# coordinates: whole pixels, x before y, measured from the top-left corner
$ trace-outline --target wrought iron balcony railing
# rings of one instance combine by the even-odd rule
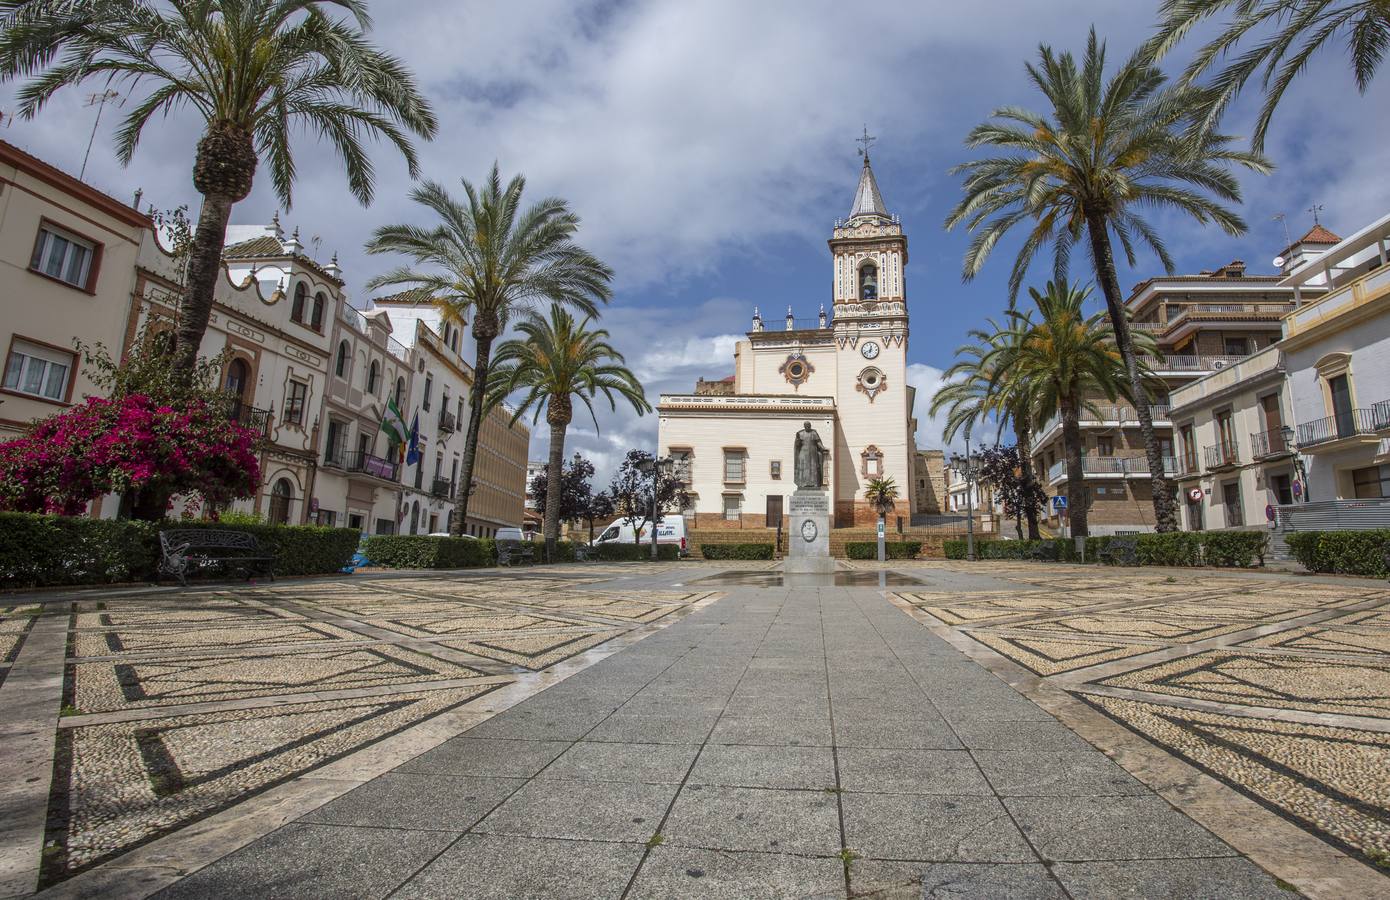
[[[453,499],[454,485],[452,480],[446,479],[434,478],[430,492],[432,496],[441,499]]]
[[[256,432],[261,439],[267,439],[269,435],[270,420],[272,414],[270,410],[258,408],[245,404],[239,401],[234,401],[228,417],[241,426]]]
[[[457,423],[454,414],[446,410],[441,410],[439,418],[439,429],[441,434],[452,433],[457,430]]]
[[[1292,450],[1281,429],[1273,429],[1265,432],[1250,434],[1251,454],[1253,459],[1261,459],[1288,453]]]
[[[1235,440],[1205,447],[1204,453],[1206,469],[1212,470],[1239,465],[1238,447]]]
[[[341,466],[346,472],[365,474],[388,481],[397,481],[399,476],[399,465],[396,461],[387,459],[362,451],[351,451],[342,454]]]
[[[1368,408],[1348,409],[1334,415],[1298,425],[1297,442],[1300,447],[1308,447],[1341,439],[1363,435],[1372,435],[1379,431],[1390,427],[1390,402],[1383,401]]]

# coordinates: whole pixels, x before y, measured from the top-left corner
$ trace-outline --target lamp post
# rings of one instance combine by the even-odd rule
[[[973,530],[973,495],[974,473],[970,450],[970,430],[968,427],[965,432],[966,453],[964,459],[958,454],[953,454],[952,461],[953,467],[962,472],[966,483],[967,515],[967,559],[973,562],[976,558]]]
[[[1292,453],[1296,475],[1301,485],[1302,502],[1309,502],[1311,498],[1306,469],[1301,456],[1298,452],[1295,443],[1295,432],[1293,426],[1285,425],[1279,430],[1284,442],[1284,447]]]
[[[654,457],[639,464],[639,469],[645,474],[651,474],[652,478],[651,532],[651,561],[658,561],[658,499],[660,476],[669,473],[673,465],[673,460],[669,457]]]

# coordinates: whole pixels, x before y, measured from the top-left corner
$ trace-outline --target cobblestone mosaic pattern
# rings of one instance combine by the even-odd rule
[[[135,593],[48,600],[38,607],[0,607],[0,684],[37,611],[67,627],[63,688],[52,709],[59,724],[42,867],[43,883],[52,884],[448,710],[474,702],[524,673],[545,669],[711,596],[706,592],[589,589],[598,582],[642,573],[641,565],[552,569],[546,575],[358,578],[152,595]]]
[[[1390,591],[1379,583],[1329,584],[1282,578],[1243,578],[1206,571],[1169,575],[1141,569],[1108,569],[992,560],[989,575],[1018,584],[1019,591],[903,592],[897,596],[941,622],[1078,696],[1118,722],[1221,779],[1323,839],[1383,869],[1390,869]],[[978,563],[935,563],[940,570],[979,573]]]

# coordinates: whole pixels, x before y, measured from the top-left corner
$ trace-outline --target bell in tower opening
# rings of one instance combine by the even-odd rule
[[[860,269],[860,299],[864,301],[873,301],[877,299],[877,268],[874,263],[868,262]]]

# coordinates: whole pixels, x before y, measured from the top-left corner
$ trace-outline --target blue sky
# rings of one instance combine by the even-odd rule
[[[872,157],[883,195],[909,235],[910,363],[924,402],[968,329],[1001,310],[1013,243],[1002,244],[980,278],[963,286],[959,262],[969,236],[940,226],[960,191],[948,168],[967,157],[960,142],[967,131],[1000,104],[1040,105],[1022,70],[1041,41],[1080,51],[1093,22],[1118,61],[1149,33],[1157,3],[1140,0],[986,0],[980,3],[884,2],[851,5],[817,0],[593,2],[521,0],[509,4],[431,0],[376,2],[374,38],[415,68],[442,121],[441,136],[421,150],[425,174],[438,180],[481,179],[495,158],[505,173],[526,172],[530,193],[566,196],[584,219],[580,240],[615,266],[617,296],[603,319],[652,396],[730,373],[732,348],[757,303],[767,316],[813,316],[830,291],[828,235],[834,218],[847,214],[859,168],[854,140],[865,125],[879,138]],[[1390,137],[1390,75],[1359,97],[1340,49],[1317,57],[1276,118],[1267,149],[1279,168],[1274,175],[1245,177],[1248,236],[1234,239],[1180,220],[1156,219],[1184,272],[1242,259],[1255,271],[1267,271],[1284,235],[1273,214],[1285,211],[1295,236],[1312,224],[1308,206],[1323,204],[1323,223],[1345,235],[1386,210],[1390,193],[1384,172]],[[366,279],[389,263],[360,252],[374,226],[414,218],[404,166],[383,148],[377,154],[378,200],[365,210],[349,197],[335,161],[306,139],[298,145],[299,180],[293,209],[281,217],[325,257],[337,251],[356,301]],[[109,146],[114,117],[108,109],[88,169],[88,180],[124,199],[138,187],[161,209],[197,201],[187,174],[198,129],[192,115],[176,116],[150,131],[128,170],[119,168]],[[74,173],[80,165],[93,114],[77,91],[61,97],[37,121],[15,123],[0,135]],[[627,447],[654,444],[656,420],[621,410],[592,423],[576,422],[567,445],[590,455],[605,472]],[[233,223],[267,222],[277,204],[264,179],[233,214]],[[940,434],[921,403],[919,444],[940,447]],[[1155,260],[1120,274],[1125,287],[1158,272]],[[1237,108],[1227,130],[1244,134],[1252,115],[1248,101]],[[532,456],[545,453],[542,434],[533,441]]]

